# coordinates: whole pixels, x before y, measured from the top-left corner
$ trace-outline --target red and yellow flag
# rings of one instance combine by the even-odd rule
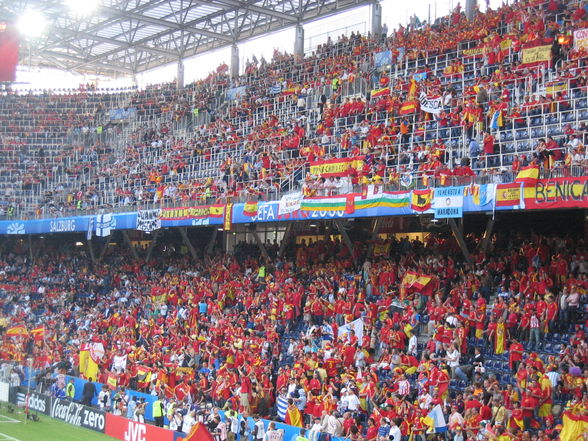
[[[407,96],[409,101],[414,99],[416,96],[418,85],[417,81],[413,78],[411,78],[408,92]]]
[[[431,204],[433,197],[433,189],[427,189],[425,190],[413,190],[412,193],[411,208],[415,211],[422,212],[426,211],[431,208]]]
[[[21,325],[16,325],[11,327],[6,330],[6,335],[11,336],[24,336],[28,335],[28,332],[25,326]]]
[[[209,216],[212,217],[216,218],[220,218],[223,216],[224,212],[225,205],[223,204],[215,204],[210,207],[210,209]]]
[[[109,385],[112,390],[116,389],[117,385],[117,377],[115,374],[109,373],[107,379],[107,384]]]
[[[386,88],[375,89],[371,91],[371,96],[372,98],[377,97],[386,96],[390,95],[390,88],[388,87],[384,87]]]
[[[233,204],[231,203],[227,203],[225,208],[224,217],[223,227],[224,231],[230,231],[232,227],[232,210]]]
[[[402,105],[399,112],[402,116],[403,115],[414,113],[417,111],[417,105],[418,105],[417,101],[413,100],[414,101],[405,101]]]
[[[539,178],[539,167],[532,165],[525,167],[520,170],[516,177],[515,182],[520,183],[531,185],[535,185]]]
[[[243,210],[243,214],[246,216],[252,217],[257,215],[258,213],[258,201],[253,201],[255,202],[249,202],[245,203]]]
[[[192,428],[189,434],[182,438],[178,438],[177,441],[214,441],[214,439],[204,424],[198,423]]]
[[[31,334],[32,334],[35,340],[40,340],[44,339],[45,335],[45,328],[44,326],[40,326],[31,330]]]
[[[576,441],[582,439],[582,436],[588,433],[588,416],[577,413],[567,411],[563,413],[563,427],[560,433],[560,441]]]
[[[496,328],[495,341],[495,354],[499,355],[505,352],[505,324],[503,323],[498,323]]]
[[[298,408],[293,405],[290,405],[287,410],[285,419],[285,423],[296,427],[303,427],[302,418],[301,414]]]

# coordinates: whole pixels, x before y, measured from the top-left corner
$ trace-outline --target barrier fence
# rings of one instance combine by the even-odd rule
[[[0,402],[9,402],[19,407],[26,408],[32,412],[42,414],[62,421],[68,424],[102,433],[122,441],[176,441],[185,437],[185,433],[155,426],[151,424],[139,422],[103,411],[97,408],[83,405],[76,401],[81,397],[81,391],[86,381],[80,378],[68,377],[68,380],[73,379],[76,386],[76,394],[73,400],[56,398],[30,390],[23,386],[15,387],[10,387],[8,383],[0,382]],[[276,428],[282,435],[281,441],[295,441],[300,433],[300,428],[274,421]],[[247,435],[236,434],[235,441],[250,441],[255,421],[250,417],[239,416],[239,427],[241,419],[245,419],[248,428]],[[151,407],[155,397],[135,391],[127,390],[130,396],[151,398],[146,409],[145,417],[146,421],[152,421]],[[308,433],[309,439],[318,439],[318,434]],[[270,421],[262,418],[266,431]],[[225,413],[220,411],[221,420],[226,421]],[[343,441],[343,438],[332,437],[332,441]],[[98,388],[102,385],[95,383]],[[97,402],[95,396],[93,403]]]

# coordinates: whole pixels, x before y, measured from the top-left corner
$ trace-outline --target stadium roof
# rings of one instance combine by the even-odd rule
[[[138,73],[215,49],[292,26],[305,23],[363,5],[372,4],[374,0],[129,0],[100,0],[98,8],[88,16],[73,16],[65,0],[0,0],[0,20],[15,20],[26,11],[33,9],[43,14],[47,20],[47,29],[42,35],[23,47],[21,58],[25,63],[73,71],[109,75]],[[75,0],[81,2],[90,0]]]

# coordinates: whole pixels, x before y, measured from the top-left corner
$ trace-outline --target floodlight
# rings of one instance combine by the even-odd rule
[[[25,36],[33,38],[38,37],[42,34],[46,26],[46,20],[44,16],[39,12],[34,10],[30,10],[21,15],[17,22],[17,26],[19,30],[19,32]]]
[[[72,15],[77,16],[86,16],[90,14],[98,7],[100,0],[64,0],[65,3],[71,11]]]

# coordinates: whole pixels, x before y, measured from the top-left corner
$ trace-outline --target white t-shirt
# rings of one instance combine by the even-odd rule
[[[346,403],[347,401],[347,409],[350,411],[357,411],[360,405],[360,402],[358,398],[355,394],[351,394],[346,397],[347,398]]]
[[[391,439],[391,441],[400,441],[401,439],[401,432],[398,426],[393,426],[395,427],[391,427],[389,435]]]

